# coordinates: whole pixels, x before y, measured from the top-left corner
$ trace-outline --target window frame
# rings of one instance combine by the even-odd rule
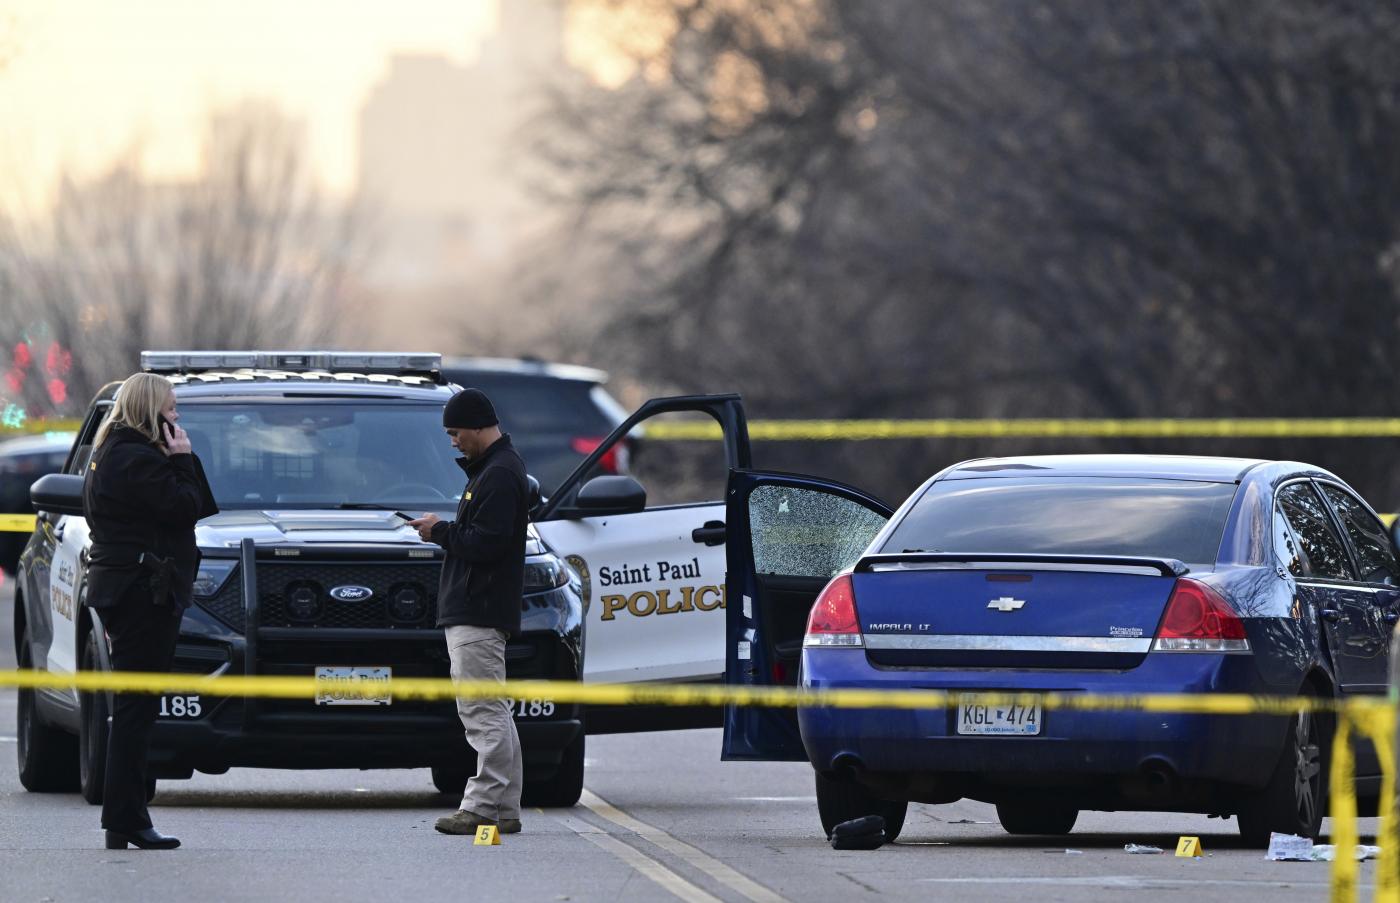
[[[1360,584],[1359,571],[1353,548],[1343,526],[1339,524],[1330,504],[1312,476],[1293,476],[1276,485],[1273,494],[1274,505],[1282,511],[1282,504],[1280,496],[1284,490],[1295,484],[1304,484],[1321,504],[1326,522],[1340,543],[1352,575],[1348,578],[1331,577],[1318,574],[1301,542],[1301,536],[1288,518],[1287,512],[1283,512],[1285,521],[1300,543],[1300,548],[1307,562],[1309,574],[1306,578],[1309,582],[1319,582],[1335,585],[1353,585]]]
[[[1343,519],[1322,487],[1330,486],[1359,504],[1360,508],[1373,519],[1387,540],[1392,556],[1400,566],[1400,555],[1389,540],[1389,532],[1374,510],[1356,493],[1339,481],[1313,477],[1312,481],[1317,490],[1318,494],[1324,501],[1335,528],[1341,535],[1351,557],[1356,578],[1353,582],[1367,586],[1400,589],[1400,573],[1397,574],[1395,583],[1374,582],[1363,579],[1360,556]]]

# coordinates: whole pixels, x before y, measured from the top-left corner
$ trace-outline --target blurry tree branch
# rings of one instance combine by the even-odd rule
[[[758,414],[789,416],[1223,416],[1390,415],[1397,396],[1395,349],[1400,346],[1400,56],[1400,9],[1361,0],[1237,3],[1232,0],[932,3],[912,0],[594,0],[621,9],[641,9],[669,40],[638,62],[636,77],[616,90],[580,86],[560,93],[535,138],[578,215],[560,243],[593,249],[587,278],[555,279],[609,312],[578,347],[605,347],[616,365],[648,381],[685,389],[742,389]],[[1400,494],[1393,466],[1339,443],[1321,461],[1373,490]],[[877,483],[910,466],[918,479],[930,469],[906,452],[881,455]],[[1298,446],[1236,450],[1287,456]],[[850,466],[870,470],[869,452],[857,450]]]
[[[19,388],[20,402],[33,412],[80,410],[97,387],[135,371],[141,349],[167,347],[214,348],[269,348],[334,343],[353,299],[354,275],[363,265],[363,216],[322,198],[306,165],[300,129],[275,111],[261,106],[245,106],[212,115],[206,136],[203,171],[193,180],[162,182],[142,175],[134,152],[94,180],[64,179],[46,219],[0,228],[0,280],[15,309],[0,325],[0,338],[7,353],[23,343],[41,359],[54,346],[70,370],[46,375],[46,358],[18,370],[28,377]],[[65,383],[58,399],[50,390],[51,374]],[[12,395],[16,387],[0,385],[0,396]]]

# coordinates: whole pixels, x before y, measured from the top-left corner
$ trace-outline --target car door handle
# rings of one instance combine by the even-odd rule
[[[712,546],[724,545],[726,537],[726,529],[724,521],[706,521],[703,526],[692,531],[692,538],[694,542]]]
[[[1400,611],[1394,610],[1388,610],[1383,613],[1383,619],[1388,624],[1394,624],[1398,621],[1400,621]]]
[[[1322,609],[1320,612],[1321,617],[1325,620],[1332,623],[1339,622],[1342,618],[1342,613],[1340,610],[1332,609]]]

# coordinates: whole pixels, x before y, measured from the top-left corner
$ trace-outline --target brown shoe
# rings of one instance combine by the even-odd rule
[[[500,834],[509,834],[520,833],[522,829],[521,822],[517,819],[504,819],[499,821],[482,816],[469,810],[459,810],[452,815],[438,819],[434,828],[441,833],[455,835],[466,835],[475,834],[478,828],[484,825],[496,825]]]

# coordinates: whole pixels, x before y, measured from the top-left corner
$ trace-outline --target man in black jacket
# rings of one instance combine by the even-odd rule
[[[431,514],[410,522],[424,539],[446,549],[438,595],[438,625],[445,628],[453,679],[504,682],[506,639],[520,630],[528,509],[525,465],[508,436],[501,433],[492,402],[479,390],[467,389],[448,400],[442,421],[453,446],[465,455],[457,460],[469,478],[454,521],[443,521]],[[481,825],[497,825],[501,833],[519,833],[522,764],[519,740],[509,705],[504,699],[458,700],[458,709],[469,743],[477,753],[478,770],[466,787],[460,810],[435,822],[437,831],[448,834],[474,834]]]

